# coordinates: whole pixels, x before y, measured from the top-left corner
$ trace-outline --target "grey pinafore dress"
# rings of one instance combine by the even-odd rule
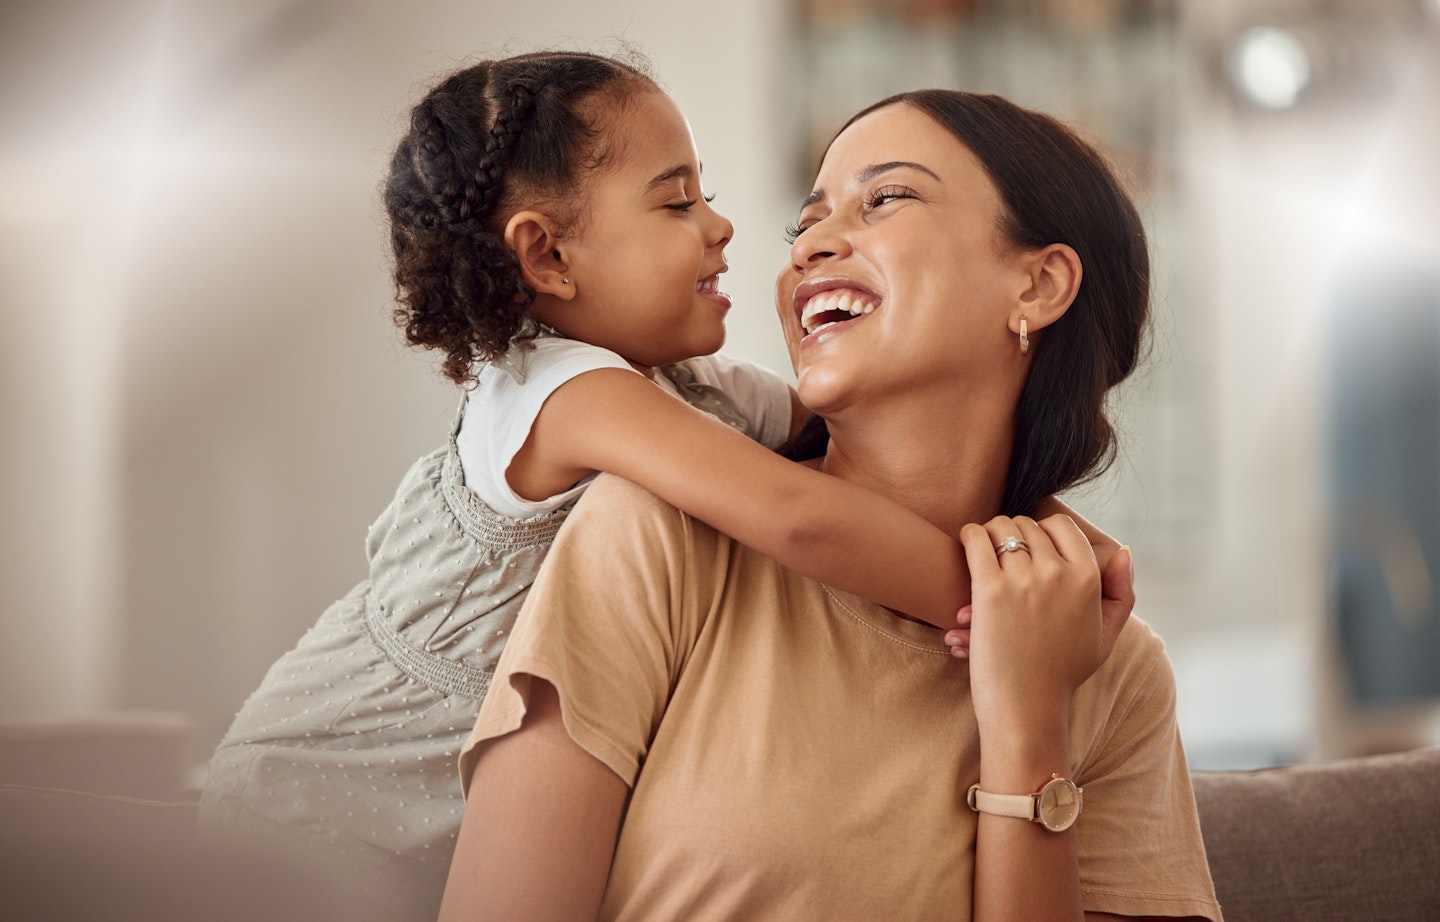
[[[536,573],[573,503],[533,518],[517,519],[494,512],[466,487],[456,444],[458,418],[447,445],[413,464],[367,537],[369,577],[330,607],[294,648],[275,663],[242,708],[211,760],[200,807],[200,825],[206,833],[278,835],[290,845],[326,842],[325,860],[400,918],[435,918],[463,809],[456,757],[473,724],[501,652]],[[684,399],[744,432],[750,427],[734,402],[716,388],[702,385],[683,364],[662,369]]]

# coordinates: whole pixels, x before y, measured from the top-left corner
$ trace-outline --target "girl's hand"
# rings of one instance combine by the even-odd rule
[[[1089,541],[1072,520],[1062,514],[1038,523],[1028,518],[996,517],[984,526],[967,525],[961,535],[973,583],[973,601],[968,612],[972,695],[979,725],[1005,726],[1050,725],[1067,711],[1073,692],[1104,662],[1133,606],[1128,550],[1112,556],[1103,581]],[[997,550],[1007,538],[1017,537],[1026,545],[1014,551]],[[1110,600],[1102,599],[1102,586],[1110,586]]]

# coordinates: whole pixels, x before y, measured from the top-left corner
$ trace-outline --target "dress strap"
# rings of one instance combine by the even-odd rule
[[[441,471],[441,486],[447,504],[461,526],[473,538],[497,549],[512,549],[551,543],[573,506],[573,501],[557,509],[529,518],[516,518],[504,515],[490,508],[466,485],[458,450],[457,439],[465,407],[463,396],[449,439]]]
[[[660,369],[672,383],[682,398],[693,406],[715,417],[735,429],[753,438],[758,434],[750,431],[749,421],[732,398],[719,388],[698,382],[692,369],[683,362],[664,366]]]

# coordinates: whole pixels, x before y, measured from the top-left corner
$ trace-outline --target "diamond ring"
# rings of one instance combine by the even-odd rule
[[[1029,549],[1027,543],[1017,536],[1011,536],[1002,540],[1002,542],[994,548],[998,556],[1002,555],[1007,552],[1023,550],[1028,553]]]

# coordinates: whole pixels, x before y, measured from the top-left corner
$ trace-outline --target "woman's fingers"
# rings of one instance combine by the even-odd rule
[[[960,533],[960,540],[966,556],[967,565],[970,571],[973,581],[986,578],[992,578],[1000,573],[1000,564],[995,551],[996,542],[991,536],[988,525],[982,526],[972,523],[964,526]]]
[[[1049,530],[1029,517],[1022,516],[1014,517],[999,516],[988,521],[985,527],[992,539],[995,552],[1003,567],[1046,561],[1065,556],[1056,548]]]
[[[1101,573],[1102,587],[1102,639],[1104,654],[1108,657],[1132,611],[1135,603],[1133,561],[1130,549],[1122,546],[1107,562]]]
[[[1067,515],[1060,514],[1051,516],[1039,522],[1037,527],[1042,528],[1050,538],[1053,546],[1060,555],[1069,562],[1093,566],[1096,562],[1095,551],[1088,538],[1076,522]]]
[[[983,560],[976,533],[966,532],[967,559],[971,562],[974,612],[968,656],[976,713],[986,722],[1003,724],[1019,715],[1040,713],[1066,701],[1108,654],[1104,632],[1110,622],[1101,606],[1101,575],[1085,534],[1066,516],[1054,516],[1040,523],[1029,517],[1000,517],[987,521],[983,531],[990,544],[990,561]],[[1113,620],[1122,625],[1122,605],[1116,604]]]

